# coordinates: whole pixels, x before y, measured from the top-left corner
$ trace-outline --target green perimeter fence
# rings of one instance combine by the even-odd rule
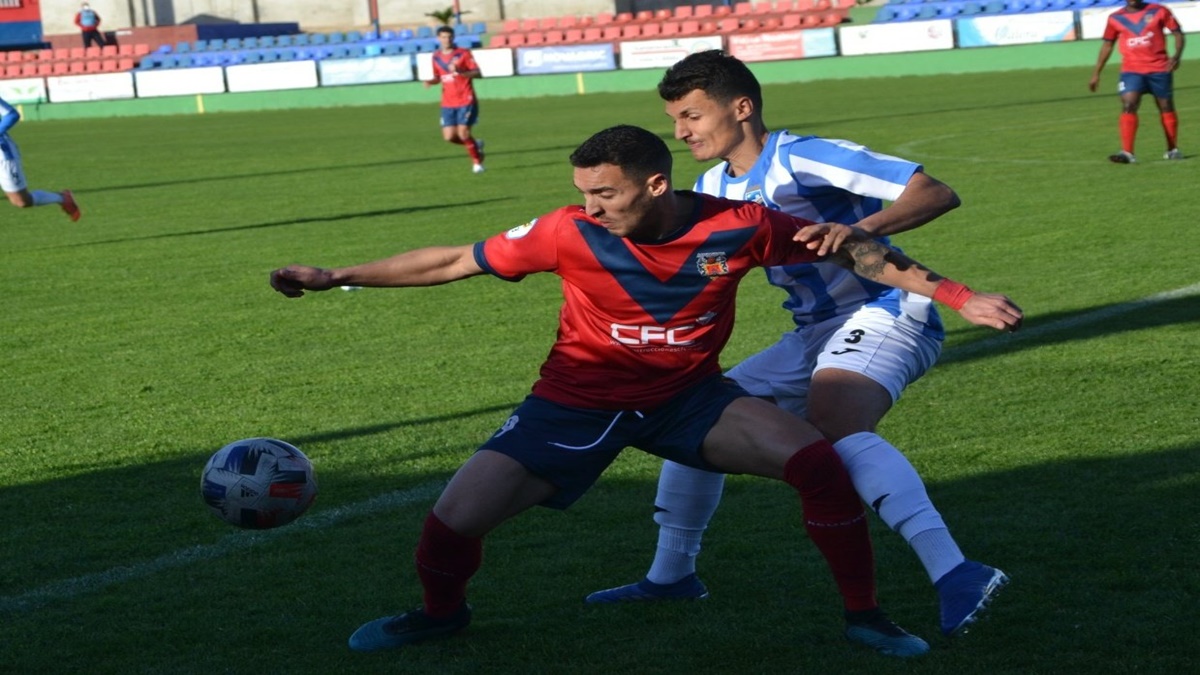
[[[1099,40],[909,53],[817,58],[803,60],[751,63],[751,67],[764,84],[839,79],[969,73],[1064,67],[1089,68],[1095,63]],[[189,114],[280,109],[439,102],[439,89],[425,88],[421,82],[408,82],[245,93],[229,93],[93,102],[25,104],[21,110],[26,120],[48,120],[127,116]],[[530,75],[478,80],[476,87],[481,100],[651,90],[662,76],[659,69],[564,74]],[[1081,72],[1081,81],[1086,82],[1087,72]]]

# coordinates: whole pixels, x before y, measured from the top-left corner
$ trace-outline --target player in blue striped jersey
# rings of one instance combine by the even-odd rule
[[[816,263],[767,268],[768,281],[784,290],[796,327],[772,346],[744,361],[727,373],[752,394],[772,399],[786,410],[809,418],[832,442],[847,467],[861,498],[913,547],[940,596],[941,631],[949,636],[964,632],[1008,580],[1000,570],[966,559],[928,495],[919,475],[903,454],[874,431],[906,386],[921,376],[939,357],[944,329],[930,298],[878,285],[834,264]],[[740,60],[716,50],[691,54],[668,70],[658,86],[676,133],[698,161],[724,160],[701,175],[695,186],[699,192],[760,203],[812,221],[826,223],[842,235],[827,237],[821,247],[836,246],[856,228],[880,239],[921,226],[960,205],[953,189],[926,174],[920,164],[873,152],[853,142],[769,131],[763,122],[761,85]],[[703,598],[708,592],[694,572],[702,535],[717,506],[725,477],[666,461],[660,476],[654,519],[661,526],[655,560],[642,582],[589,594],[588,602]]]
[[[0,188],[13,205],[22,208],[58,204],[71,220],[77,221],[81,215],[70,191],[52,192],[41,190],[29,191],[25,178],[20,150],[7,132],[21,120],[19,111],[0,97]]]

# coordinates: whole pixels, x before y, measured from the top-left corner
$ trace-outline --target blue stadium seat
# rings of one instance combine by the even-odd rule
[[[1029,0],[1024,11],[1025,13],[1036,13],[1049,11],[1049,4],[1048,0]]]
[[[261,48],[269,48],[276,47],[278,43],[276,36],[270,35],[258,36],[258,46]]]
[[[1073,9],[1073,0],[1051,0],[1049,8],[1054,11],[1065,11]]]
[[[227,38],[225,42],[225,49],[239,49],[243,47],[241,39],[237,38]]]
[[[240,53],[243,58],[243,63],[259,63],[263,61],[263,56],[261,52],[252,50],[253,51],[244,51]]]
[[[154,70],[162,67],[162,56],[154,56],[148,55],[142,57],[137,68],[140,70]]]
[[[487,27],[486,23],[482,22],[476,22],[470,25],[470,33],[476,35],[484,35],[487,31]]]
[[[254,49],[258,48],[262,46],[258,38],[253,36],[242,38],[242,42],[241,46],[245,49]]]
[[[345,42],[346,38],[345,34],[339,31],[332,31],[327,34],[328,43],[333,44],[340,44]]]
[[[397,55],[403,53],[403,43],[394,41],[382,42],[380,44],[381,49],[380,52],[383,55]]]
[[[1026,0],[1006,0],[1004,13],[1009,14],[1016,14],[1025,12],[1027,5]]]
[[[363,41],[363,36],[361,32],[357,31],[348,31],[345,35],[345,41],[351,43],[355,43]]]
[[[220,65],[214,54],[207,52],[198,52],[192,55],[192,65],[195,67],[206,67]]]
[[[289,35],[280,35],[275,37],[275,45],[278,47],[289,47],[293,45],[293,36]]]
[[[416,37],[415,33],[410,29],[403,29],[397,32],[397,38],[404,40],[408,40],[412,39]]]
[[[310,37],[307,33],[301,33],[293,36],[292,43],[297,46],[306,46],[311,44]]]
[[[310,35],[310,44],[317,45],[322,45],[327,44],[328,40],[327,36],[323,33],[314,33]]]
[[[428,26],[421,26],[417,28],[416,37],[419,38],[429,38],[434,36],[433,29]]]
[[[962,14],[963,7],[961,2],[950,0],[951,1],[942,2],[938,9],[938,16],[945,18],[952,18]]]
[[[983,8],[985,14],[992,15],[1005,13],[1006,7],[1004,0],[987,0]]]
[[[380,39],[387,41],[398,39],[398,34],[396,31],[388,30],[384,30],[381,34]]]
[[[314,59],[313,50],[307,47],[297,47],[294,51],[293,60],[310,60]]]
[[[983,8],[979,3],[972,0],[963,3],[961,13],[964,16],[972,16],[980,14],[983,10]]]
[[[931,3],[921,5],[915,18],[918,20],[929,20],[936,19],[939,14],[939,9],[938,5]]]
[[[174,47],[174,53],[185,53],[191,51],[191,44],[188,42],[178,42]]]
[[[478,48],[482,46],[482,41],[479,35],[456,35],[454,39],[454,43],[456,47],[470,49]]]
[[[402,52],[408,54],[415,54],[421,51],[422,42],[414,39],[399,42],[402,48]]]
[[[362,58],[365,54],[365,47],[361,44],[349,44],[345,46],[347,55],[343,58]]]

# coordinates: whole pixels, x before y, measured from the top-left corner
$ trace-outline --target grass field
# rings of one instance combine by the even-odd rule
[[[1143,111],[1136,166],[1110,165],[1103,157],[1117,148],[1117,97],[1087,94],[1086,73],[1075,69],[767,87],[766,118],[773,127],[848,139],[920,161],[959,191],[965,206],[896,242],[932,268],[982,289],[1009,293],[1028,313],[1024,333],[1000,337],[948,316],[948,347],[939,366],[909,389],[880,431],[912,458],[967,555],[1004,568],[1014,580],[983,625],[953,644],[937,635],[936,597],[901,538],[874,523],[881,597],[894,619],[932,642],[935,651],[915,664],[890,661],[844,642],[836,595],[787,488],[753,478],[732,477],[699,565],[713,598],[684,606],[587,607],[583,595],[642,576],[656,540],[650,514],[658,461],[631,450],[567,513],[536,509],[492,534],[470,593],[476,620],[462,637],[387,655],[351,654],[345,640],[360,623],[420,602],[412,555],[421,520],[446,479],[527,392],[557,328],[558,284],[548,274],[514,285],[483,277],[432,289],[337,291],[289,301],[268,289],[268,272],[290,262],[343,265],[419,246],[473,242],[575,199],[566,157],[588,134],[614,123],[631,122],[670,134],[654,93],[485,102],[478,134],[488,141],[488,173],[473,176],[464,153],[439,141],[435,108],[416,106],[23,124],[15,128],[32,188],[75,190],[85,218],[73,225],[56,209],[1,209],[0,281],[5,313],[0,350],[0,673],[965,673],[1188,673],[1200,666],[1192,626],[1200,593],[1200,531],[1194,515],[1200,485],[1200,287],[1196,190],[1200,180],[1200,70],[1184,68],[1176,81],[1185,162],[1161,162],[1162,136],[1150,101]],[[199,472],[209,454],[231,440],[262,434],[302,446],[317,468],[322,493],[310,513],[291,526],[264,533],[240,532],[210,516],[199,497]],[[729,366],[788,330],[781,294],[752,274],[743,285],[738,327],[724,359]],[[675,141],[677,181],[687,185],[700,169]]]

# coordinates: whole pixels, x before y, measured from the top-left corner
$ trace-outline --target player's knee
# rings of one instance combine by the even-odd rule
[[[8,193],[8,198],[11,204],[19,208],[29,208],[34,206],[32,196],[29,196],[22,193]]]

